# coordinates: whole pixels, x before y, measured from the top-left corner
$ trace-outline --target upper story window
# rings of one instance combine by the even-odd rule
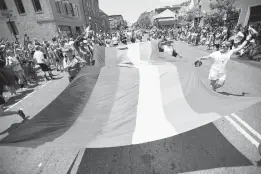
[[[56,8],[58,13],[62,13],[61,8],[61,1],[57,1],[57,0],[55,2]]]
[[[72,3],[69,3],[69,5],[72,16],[75,16],[74,8]]]
[[[18,11],[20,15],[21,14],[24,14],[25,12],[25,10],[22,0],[14,0]]]
[[[8,20],[7,25],[12,35],[19,35],[19,34],[18,30],[14,21],[9,21]]]
[[[5,2],[5,0],[0,0],[0,10],[7,10],[7,6]]]
[[[76,17],[79,17],[79,11],[78,6],[75,6],[75,11]]]
[[[32,3],[34,7],[36,13],[37,12],[41,12],[42,10],[41,3],[40,5],[40,0],[32,0]]]
[[[65,14],[68,15],[69,14],[68,9],[66,3],[63,3],[63,6]]]

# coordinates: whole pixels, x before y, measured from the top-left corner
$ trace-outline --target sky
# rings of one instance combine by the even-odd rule
[[[111,15],[123,15],[124,20],[128,20],[126,21],[132,23],[136,22],[141,13],[145,11],[150,11],[153,9],[166,6],[167,5],[174,5],[179,4],[187,0],[99,0],[99,5],[101,10],[103,10],[106,14]]]

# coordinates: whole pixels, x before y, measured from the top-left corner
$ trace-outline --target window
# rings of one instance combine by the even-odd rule
[[[75,16],[73,5],[72,3],[69,3],[69,5],[72,16]]]
[[[81,28],[80,27],[76,27],[76,33],[81,34]]]
[[[7,25],[12,35],[19,35],[19,34],[18,30],[14,21],[9,21],[8,20]]]
[[[75,11],[75,13],[78,18],[79,16],[78,6],[75,6],[76,13]]]
[[[66,15],[68,15],[68,11],[67,6],[65,1],[63,4],[63,7]]]
[[[0,0],[0,10],[7,10],[7,6],[6,5],[5,0]]]
[[[18,11],[20,15],[21,14],[24,14],[25,12],[25,10],[22,0],[14,0]]]
[[[55,1],[56,8],[58,13],[61,13],[61,9],[60,6],[59,1]]]
[[[42,11],[42,6],[41,8],[40,0],[32,0],[33,6],[34,6],[35,12],[39,12]]]

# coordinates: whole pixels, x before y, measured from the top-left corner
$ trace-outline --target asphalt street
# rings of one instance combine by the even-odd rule
[[[171,156],[163,158],[155,164],[153,160],[156,153],[152,152],[145,153],[146,149],[140,148],[137,152],[151,155],[142,155],[140,160],[135,154],[129,155],[131,159],[121,159],[122,161],[115,162],[110,169],[100,165],[101,170],[96,170],[98,174],[102,171],[105,173],[123,171],[128,168],[124,173],[157,173],[157,167],[171,168],[169,171],[173,173],[240,173],[252,173],[254,174],[261,173],[261,169],[253,166],[247,162],[258,160],[261,158],[257,150],[256,144],[261,142],[261,115],[261,103],[259,103],[243,111],[237,112],[234,116],[230,115],[224,118],[204,127],[203,130],[199,130],[191,134],[201,134],[211,142],[204,144],[210,150],[207,152],[198,153],[193,146],[190,140],[185,141],[188,144],[181,144],[184,140],[183,136],[180,136],[176,139],[166,141],[174,142],[176,146],[165,148],[176,152],[178,157],[174,158],[178,163],[183,161],[202,160],[201,164],[191,162],[194,166],[182,166],[182,164],[178,167],[173,164],[165,164]],[[41,146],[35,149],[27,148],[0,147],[0,173],[17,173],[21,174],[48,173],[66,173],[69,169],[73,173],[85,173],[98,163],[103,164],[109,164],[114,159],[108,155],[100,156],[96,153],[100,149],[70,149],[48,148]],[[253,66],[247,62],[236,60],[231,60],[228,65],[227,81],[224,87],[218,91],[224,95],[232,95],[240,97],[249,96],[261,96],[261,69],[257,61]],[[66,73],[57,76],[57,80],[53,80],[48,82],[43,81],[34,89],[33,87],[26,95],[15,100],[11,98],[7,106],[11,110],[16,110],[22,107],[25,112],[31,119],[44,108],[62,92],[69,83]],[[197,58],[209,54],[204,49],[190,46],[186,43],[176,42],[175,45],[178,52],[186,59],[191,60],[191,64]],[[17,128],[19,124],[23,124],[21,118],[17,116],[0,117],[0,139],[1,139]],[[221,153],[215,155],[219,158],[222,158],[222,154],[227,156],[225,160],[227,167],[213,166],[203,156],[217,153]],[[199,71],[206,81],[211,61],[205,61]],[[234,161],[238,156],[236,150],[240,152],[246,159],[242,158],[241,162]],[[122,153],[130,153],[135,147],[122,148]],[[157,166],[152,170],[142,170],[144,165]],[[230,143],[222,146],[218,145],[218,141],[225,141],[226,139]],[[129,161],[138,161],[139,163],[129,168]],[[232,145],[237,149],[233,151],[223,150]],[[179,154],[180,149],[184,149],[187,153]],[[80,160],[87,161],[87,164],[80,164]],[[157,154],[161,154],[162,149],[157,149]],[[120,156],[119,152],[115,151],[115,157]],[[202,138],[198,138],[198,144],[202,143]],[[229,164],[240,167],[229,167]],[[215,128],[218,131],[209,132]],[[212,139],[219,136],[218,140]],[[153,146],[157,147],[157,142]],[[103,153],[106,154],[106,148]],[[93,161],[91,159],[100,159]],[[207,162],[209,167],[206,168]]]

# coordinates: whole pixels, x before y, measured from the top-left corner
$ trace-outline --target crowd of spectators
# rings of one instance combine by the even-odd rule
[[[178,40],[186,42],[193,46],[204,46],[208,50],[219,50],[220,46],[223,42],[228,41],[231,43],[231,49],[238,46],[243,43],[247,36],[250,31],[255,36],[247,46],[238,53],[238,57],[246,57],[249,59],[254,60],[261,61],[261,25],[258,24],[254,26],[249,26],[243,27],[239,25],[233,28],[226,27],[226,26],[215,27],[204,26],[206,27],[201,27],[179,26],[174,28],[172,27],[150,30],[150,34],[152,38],[162,38],[163,35],[171,40]]]

